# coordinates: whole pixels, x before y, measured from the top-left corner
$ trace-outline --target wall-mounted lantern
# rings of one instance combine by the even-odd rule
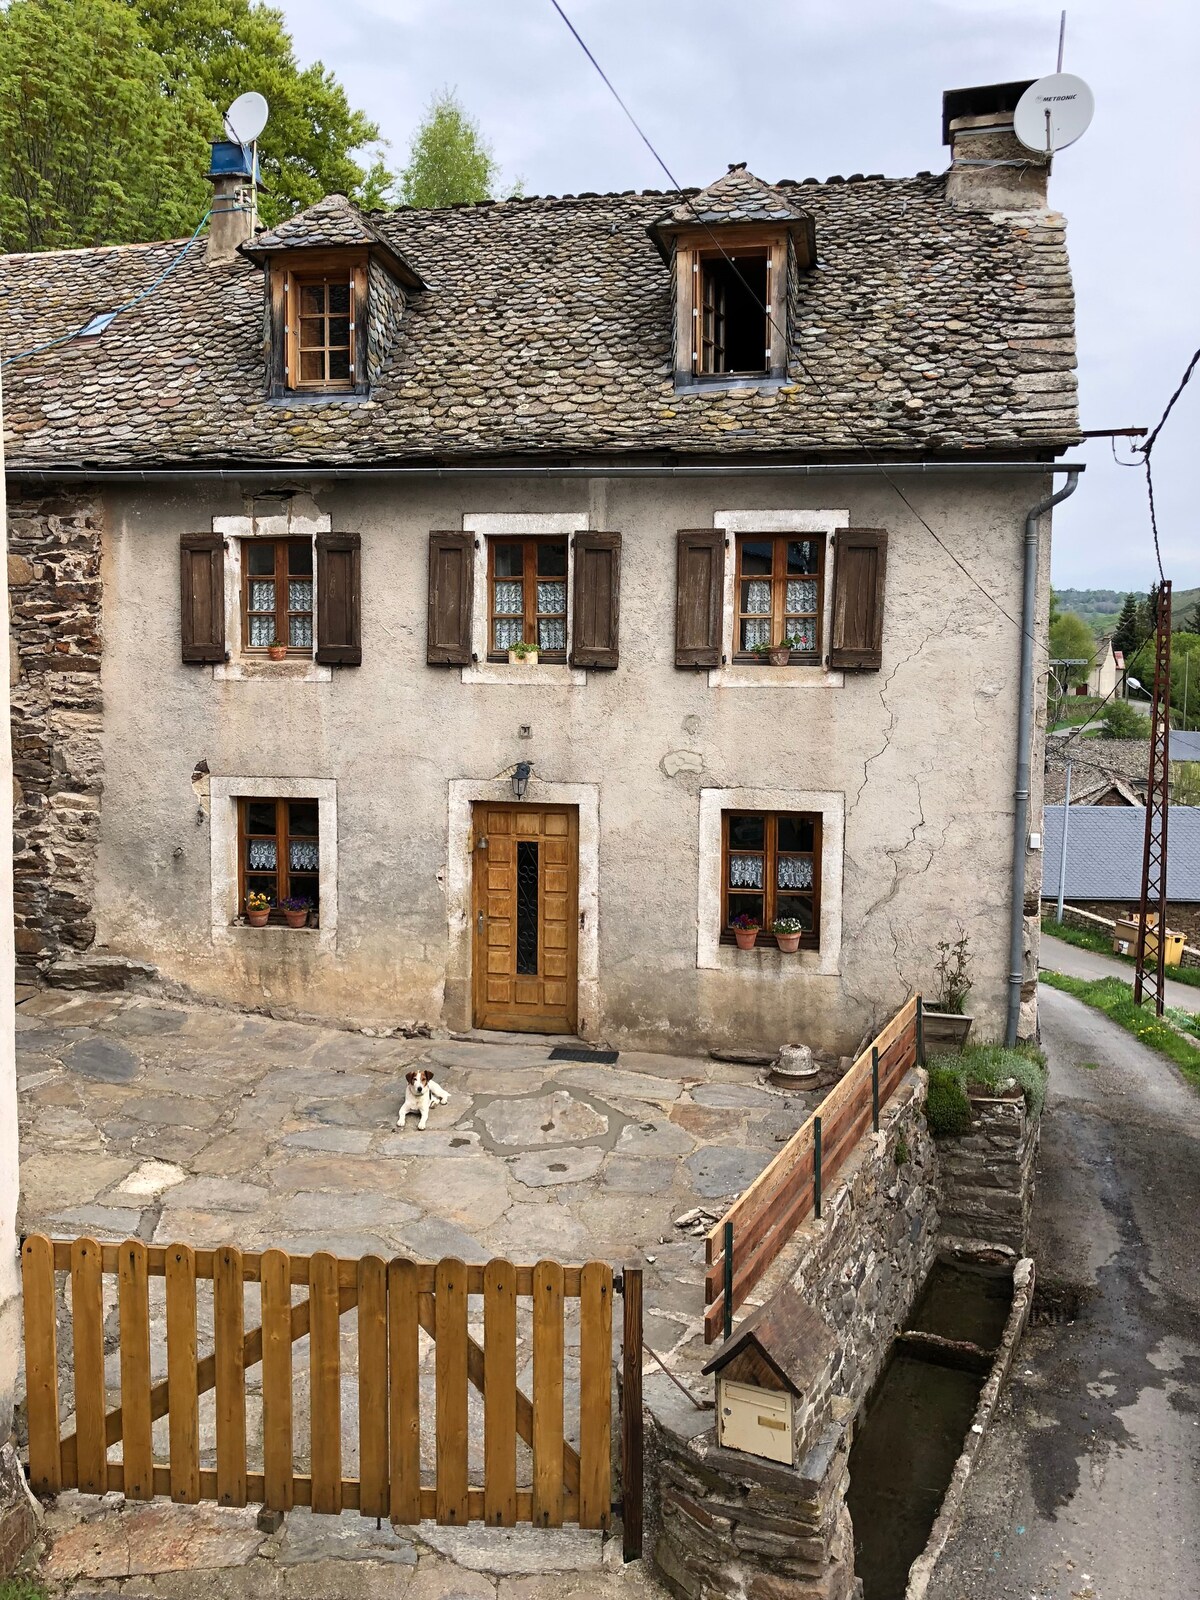
[[[514,767],[511,777],[511,785],[514,796],[518,801],[523,799],[526,793],[531,773],[531,764],[526,761],[521,761]]]

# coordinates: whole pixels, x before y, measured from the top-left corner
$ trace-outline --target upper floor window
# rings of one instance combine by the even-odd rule
[[[565,660],[567,649],[567,588],[568,556],[566,540],[536,538],[517,541],[488,539],[489,640],[488,659],[503,660],[509,650],[521,643],[535,647],[540,655],[552,660]]]
[[[355,368],[355,328],[352,312],[352,275],[344,270],[337,273],[308,275],[292,274],[288,285],[289,307],[288,329],[289,343],[287,366],[290,388],[326,390],[352,387]]]
[[[788,660],[813,660],[820,656],[825,538],[795,538],[788,535],[770,536],[752,534],[737,536],[737,607],[735,656],[748,660],[760,659],[772,650],[788,649]]]
[[[802,947],[815,948],[819,945],[821,816],[815,813],[789,813],[726,811],[722,815],[722,893],[721,942],[734,942],[732,922],[743,915],[759,926],[757,945],[774,946],[776,923],[793,922],[800,924]]]
[[[268,540],[255,538],[242,541],[243,601],[243,638],[245,650],[256,652],[282,644],[291,653],[311,656],[313,647],[313,543],[311,539]]]
[[[765,375],[771,366],[771,331],[766,309],[769,302],[769,253],[765,250],[728,255],[717,252],[697,252],[697,273],[700,283],[699,303],[700,309],[697,366],[700,375]]]

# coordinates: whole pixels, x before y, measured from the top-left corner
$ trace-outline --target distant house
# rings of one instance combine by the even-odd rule
[[[1067,762],[1072,765],[1071,806],[1144,806],[1148,776],[1149,740],[1112,740],[1105,738],[1077,738],[1049,740],[1047,744],[1044,797],[1048,806],[1063,803],[1065,796]]]
[[[1145,807],[1071,805],[1067,837],[1065,899],[1068,904],[1113,920],[1136,912],[1139,905],[1145,825]],[[1168,815],[1167,928],[1185,933],[1191,945],[1200,940],[1200,807],[1171,806]],[[1043,897],[1048,900],[1056,899],[1062,853],[1065,806],[1059,804],[1045,807]]]
[[[1172,762],[1200,762],[1200,731],[1172,729],[1170,734],[1169,753]]]
[[[1122,652],[1114,648],[1112,635],[1103,635],[1097,642],[1097,649],[1085,684],[1079,686],[1078,693],[1100,698],[1105,698],[1118,690],[1118,684],[1123,689],[1124,659]]]

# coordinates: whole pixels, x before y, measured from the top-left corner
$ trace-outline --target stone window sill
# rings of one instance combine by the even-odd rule
[[[214,664],[213,681],[250,681],[269,680],[295,682],[325,683],[332,681],[332,666],[319,664],[310,657],[295,657],[277,661],[257,657],[244,656],[222,663]]]
[[[586,670],[575,668],[564,662],[540,662],[535,666],[511,664],[504,662],[482,661],[461,669],[461,681],[465,684],[503,684],[511,686],[584,686],[587,680]]]
[[[844,672],[828,669],[818,663],[791,664],[781,667],[747,662],[741,663],[736,661],[708,671],[709,688],[777,688],[820,687],[841,688],[844,684]]]

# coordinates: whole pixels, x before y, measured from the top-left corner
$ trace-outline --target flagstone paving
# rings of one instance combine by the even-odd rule
[[[550,1059],[550,1041],[378,1037],[140,996],[46,991],[23,997],[17,1013],[21,1133],[21,1231],[256,1249],[438,1257],[644,1261],[647,1342],[661,1353],[695,1343],[703,1296],[703,1238],[675,1228],[674,1220],[700,1204],[716,1215],[756,1175],[813,1107],[811,1100],[762,1087],[759,1069],[696,1058],[624,1053],[614,1066]],[[406,1594],[413,1600],[456,1595],[528,1600],[578,1594],[632,1594],[649,1581],[613,1563],[612,1542],[575,1530],[422,1529],[394,1534],[354,1515],[332,1520],[293,1511],[279,1535],[251,1537],[243,1514],[212,1507],[99,1508],[96,1500],[62,1497],[49,1576],[78,1584],[72,1593],[186,1594],[188,1572],[221,1568],[214,1594]],[[426,1131],[395,1127],[406,1070],[430,1065],[451,1099],[432,1110]],[[343,1339],[343,1461],[348,1475],[357,1471],[357,1381],[353,1338]],[[577,1394],[577,1322],[568,1305],[565,1373],[568,1431]],[[309,1416],[302,1386],[295,1405],[296,1469],[306,1471]],[[261,1403],[257,1368],[246,1375],[252,1471]],[[473,1474],[482,1471],[482,1409],[474,1393],[468,1422]],[[200,1410],[202,1464],[214,1464],[215,1431],[210,1394]],[[165,1336],[162,1282],[151,1280],[152,1342],[157,1351]],[[109,1381],[117,1384],[115,1296],[106,1325]],[[519,1323],[519,1366],[530,1380],[528,1314]],[[211,1303],[200,1299],[199,1334],[211,1337]],[[246,1319],[257,1318],[256,1285],[247,1284]],[[155,1425],[156,1452],[166,1451],[165,1418]],[[422,1363],[432,1366],[433,1345],[422,1335]],[[298,1342],[297,1367],[307,1365],[306,1341]],[[552,1581],[514,1574],[569,1573]]]

